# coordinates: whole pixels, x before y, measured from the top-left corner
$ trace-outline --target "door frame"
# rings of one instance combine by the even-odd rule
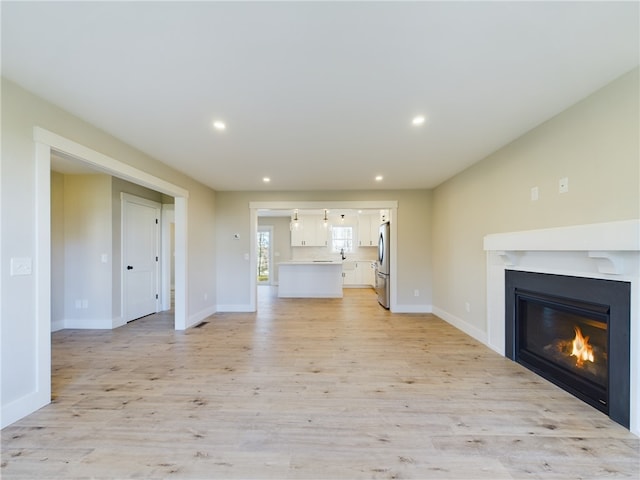
[[[250,296],[249,311],[257,312],[257,245],[258,211],[266,209],[271,210],[280,210],[307,209],[318,210],[327,209],[331,210],[344,209],[381,209],[389,211],[391,249],[390,254],[390,280],[390,312],[396,310],[397,302],[397,262],[398,200],[363,201],[329,201],[325,202],[311,201],[249,201],[250,219],[250,276],[249,280]]]
[[[172,258],[175,252],[171,248],[171,225],[175,225],[175,210],[173,204],[162,204],[161,223],[161,300],[160,311],[166,311],[171,309],[171,292]]]
[[[187,218],[189,191],[179,186],[157,177],[40,127],[33,127],[35,146],[37,195],[36,202],[37,243],[34,273],[37,277],[36,305],[39,336],[40,370],[46,378],[50,394],[50,286],[51,278],[50,264],[51,252],[50,229],[50,201],[51,151],[54,150],[70,156],[79,161],[108,174],[174,197],[175,233],[175,306],[174,329],[185,331],[188,317],[187,294],[187,261],[188,257]]]

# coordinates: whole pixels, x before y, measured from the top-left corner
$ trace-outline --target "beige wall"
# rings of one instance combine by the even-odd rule
[[[217,275],[221,280],[218,286],[218,302],[223,308],[248,305],[250,301],[249,271],[251,263],[244,259],[244,253],[249,254],[251,228],[249,202],[301,201],[397,201],[398,255],[398,287],[397,304],[409,308],[431,308],[431,234],[430,230],[431,214],[431,192],[426,190],[397,190],[395,191],[334,191],[312,192],[216,192],[216,203]],[[240,240],[234,240],[234,233],[240,233]],[[422,294],[418,297],[413,296],[416,289]]]
[[[64,302],[65,322],[75,326],[85,326],[89,328],[111,324],[113,315],[112,306],[112,274],[109,263],[101,263],[101,254],[111,255],[112,247],[111,229],[112,231],[111,179],[108,175],[97,174],[95,175],[66,175],[64,181]],[[76,304],[77,300],[82,303],[80,309]]]
[[[636,69],[439,186],[433,191],[433,303],[438,312],[449,315],[474,329],[486,332],[486,274],[483,236],[493,233],[640,218],[640,172],[638,87],[639,77]],[[569,193],[558,193],[558,180],[563,177],[569,178]],[[530,201],[530,188],[539,187],[539,201]],[[466,302],[471,309],[467,313]]]

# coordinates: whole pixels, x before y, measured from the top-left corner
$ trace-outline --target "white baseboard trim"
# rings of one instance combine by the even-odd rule
[[[50,393],[44,392],[33,392],[9,403],[9,404],[2,406],[1,424],[0,428],[4,428],[9,425],[23,418],[41,408],[49,404],[51,400]]]
[[[64,319],[64,329],[106,329],[110,330],[113,329],[113,320],[110,318],[106,319]]]
[[[252,309],[250,305],[246,304],[241,304],[239,305],[218,305],[216,310],[217,312],[234,313],[241,313],[254,312],[255,308]]]
[[[457,317],[437,307],[433,307],[433,313],[438,317],[475,339],[482,343],[490,348],[492,348],[488,343],[488,337],[487,333]]]
[[[112,328],[114,329],[122,326],[126,324],[128,322],[125,322],[123,318],[118,316],[119,317],[114,317],[112,320]]]
[[[52,321],[51,326],[51,332],[54,332],[65,329],[65,320],[63,319],[61,320]]]
[[[187,325],[186,323],[185,330],[199,323],[203,320],[211,315],[215,314],[218,310],[216,306],[212,306],[194,314],[189,316],[187,320]]]
[[[421,304],[423,305],[396,305],[392,310],[393,313],[432,313],[432,305],[427,305]]]

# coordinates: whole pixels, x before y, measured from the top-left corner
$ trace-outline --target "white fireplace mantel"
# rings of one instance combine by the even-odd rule
[[[640,219],[623,221],[494,234],[484,236],[484,249],[487,255],[487,341],[490,347],[501,354],[505,355],[505,279],[505,269],[625,281],[631,283],[631,386],[630,400],[631,412],[630,430],[640,437]]]

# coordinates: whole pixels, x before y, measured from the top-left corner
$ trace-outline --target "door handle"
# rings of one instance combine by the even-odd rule
[[[132,270],[133,268],[133,266],[129,266],[131,265],[127,266],[127,270]]]

